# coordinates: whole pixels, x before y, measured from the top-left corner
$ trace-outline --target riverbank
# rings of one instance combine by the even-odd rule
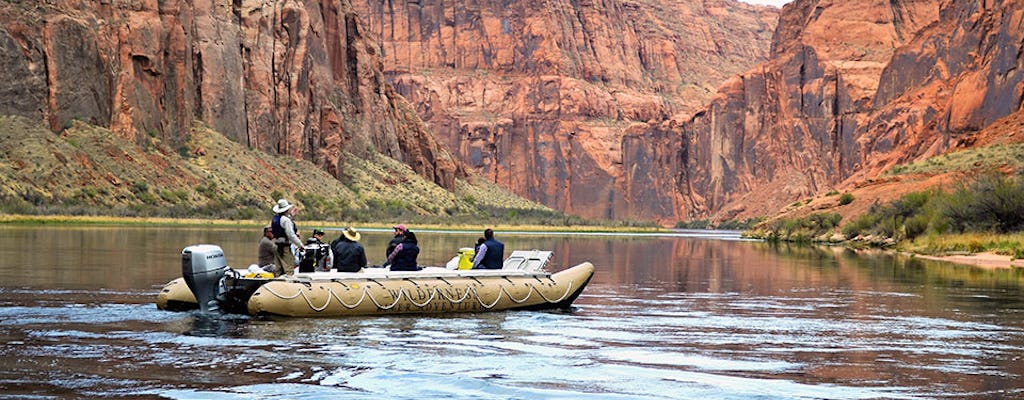
[[[124,217],[100,216],[71,216],[55,215],[51,216],[35,215],[0,215],[0,224],[35,225],[91,225],[136,226],[224,227],[250,228],[257,229],[269,222],[269,215],[267,220],[186,219],[178,218]],[[668,229],[656,227],[645,227],[582,225],[563,226],[496,224],[479,225],[461,224],[420,224],[401,221],[414,230],[481,231],[489,227],[496,231],[563,232],[600,233],[604,232],[619,233],[670,233]],[[336,221],[307,221],[300,218],[296,223],[302,228],[317,228],[331,230],[351,226],[361,229],[391,229],[392,223],[371,224],[363,223],[346,224]]]
[[[912,253],[906,253],[915,257],[924,259],[942,261],[990,269],[999,269],[1024,268],[1024,259],[1016,259],[1011,256],[987,252],[981,253],[946,255],[940,256]]]

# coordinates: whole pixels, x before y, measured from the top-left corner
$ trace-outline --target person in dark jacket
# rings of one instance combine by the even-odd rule
[[[417,271],[421,269],[417,264],[417,259],[419,252],[418,242],[414,233],[410,231],[405,231],[404,238],[402,242],[396,246],[394,250],[390,255],[388,259],[391,271]]]
[[[338,272],[357,272],[367,266],[367,261],[364,248],[359,242],[361,234],[351,227],[348,227],[343,230],[341,235],[335,240],[331,244],[333,255],[333,268]]]
[[[394,226],[393,225],[394,232],[394,236],[390,241],[386,249],[385,260],[384,267],[388,267],[390,262],[389,260],[392,254],[397,246],[404,241],[404,236],[407,229],[404,224],[399,224]]]
[[[504,244],[494,239],[494,234],[492,229],[488,228],[484,232],[485,241],[477,247],[472,269],[502,269],[504,260]]]

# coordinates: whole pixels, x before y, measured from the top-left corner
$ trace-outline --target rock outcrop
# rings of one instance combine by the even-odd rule
[[[858,140],[863,157],[863,167],[851,180],[870,178],[898,164],[916,161],[960,148],[993,141],[978,137],[978,133],[998,120],[1021,110],[1024,86],[1024,1],[978,2],[943,2],[938,21],[921,32],[914,40],[897,50],[880,78],[879,90],[874,100],[875,108],[859,133]]]
[[[229,137],[254,148],[308,160],[341,178],[344,152],[360,156],[376,151],[411,165],[418,174],[452,191],[457,177],[465,176],[465,170],[430,133],[408,105],[385,80],[376,43],[368,38],[348,0],[98,0],[58,0],[47,1],[6,2],[0,6],[0,82],[0,115],[19,115],[45,122],[53,131],[60,131],[77,119],[108,128],[126,140],[142,143],[152,139],[183,144],[193,120],[200,120]]]
[[[784,7],[769,61],[731,80],[721,88],[715,100],[684,126],[686,165],[676,185],[683,198],[694,199],[692,215],[709,215],[719,219],[772,214],[788,204],[834,188],[842,191],[875,179],[895,165],[916,161],[976,144],[978,131],[999,119],[1020,110],[1024,83],[1021,63],[1024,58],[1024,1],[968,2],[929,0],[903,1],[833,1],[799,0]]]
[[[674,221],[684,201],[675,190],[674,170],[681,165],[677,115],[691,115],[711,98],[715,88],[726,78],[766,59],[776,16],[776,9],[746,5],[732,0],[638,1],[575,2],[569,0],[453,3],[436,1],[394,2],[356,0],[352,3],[369,27],[369,35],[379,40],[387,78],[460,158],[485,177],[524,196],[561,210],[589,217],[620,219],[665,219]]]
[[[914,40],[920,32],[938,20],[940,0],[884,1],[875,0],[859,1],[798,0],[783,7],[773,43],[771,60],[733,78],[723,85],[709,106],[683,125],[685,165],[676,186],[682,197],[691,199],[692,208],[684,211],[692,217],[722,220],[772,214],[788,204],[836,186],[860,171],[876,154],[862,145],[875,108],[879,82],[891,60],[901,46]]]

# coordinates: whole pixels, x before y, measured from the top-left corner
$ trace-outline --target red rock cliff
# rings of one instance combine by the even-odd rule
[[[894,54],[905,51],[900,47],[913,41],[939,19],[940,0],[868,0],[854,1],[798,0],[783,7],[773,43],[771,60],[737,76],[723,85],[710,105],[684,124],[682,154],[686,164],[677,172],[676,188],[689,205],[683,212],[697,218],[709,216],[718,220],[771,214],[788,204],[836,186],[865,167],[879,154],[862,143],[871,142],[870,120],[877,118],[876,93]]]
[[[228,136],[250,146],[312,161],[339,177],[344,151],[358,156],[374,149],[411,165],[421,175],[451,190],[463,169],[429,133],[404,100],[385,82],[376,44],[368,39],[348,0],[98,0],[4,2],[0,7],[0,82],[0,114],[15,114],[44,121],[56,132],[75,118],[108,127],[128,140],[143,142],[150,137],[181,143],[194,119],[201,120]]]
[[[684,126],[682,154],[687,162],[677,175],[677,187],[683,199],[692,199],[693,215],[713,215],[719,219],[770,214],[792,202],[832,188],[844,189],[875,178],[897,164],[920,160],[975,143],[977,132],[1000,118],[1020,111],[1024,94],[1024,1],[833,1],[799,0],[783,8],[769,61],[736,77],[721,88],[715,100]]]
[[[953,148],[971,146],[978,138],[974,135],[997,120],[1021,110],[1024,91],[1024,1],[943,1],[939,20],[897,51],[881,76],[878,93],[874,100],[875,108],[858,133],[857,141],[860,146],[863,168],[850,181],[872,177],[896,164],[919,160],[946,152]]]
[[[676,219],[683,200],[675,189],[674,169],[680,165],[678,123],[667,122],[674,114],[690,115],[708,100],[720,81],[765,59],[777,11],[729,0],[639,1],[485,1],[452,3],[426,0],[403,2],[356,0],[352,4],[367,21],[371,35],[379,40],[388,77],[441,139],[482,175],[526,197],[570,213],[601,218]]]

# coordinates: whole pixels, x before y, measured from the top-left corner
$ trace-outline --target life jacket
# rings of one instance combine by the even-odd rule
[[[275,239],[280,238],[286,238],[287,236],[285,231],[281,223],[281,218],[284,214],[276,214],[272,220],[271,227],[273,235]],[[293,231],[297,234],[298,230],[297,225],[293,222]]]
[[[480,264],[483,269],[500,269],[503,267],[504,255],[504,245],[493,238],[485,241],[483,245],[486,245],[486,252]]]
[[[417,258],[420,251],[417,244],[407,241],[402,243],[401,244],[402,248],[395,256],[392,261],[391,268],[392,271],[411,271],[420,270],[417,266]]]

